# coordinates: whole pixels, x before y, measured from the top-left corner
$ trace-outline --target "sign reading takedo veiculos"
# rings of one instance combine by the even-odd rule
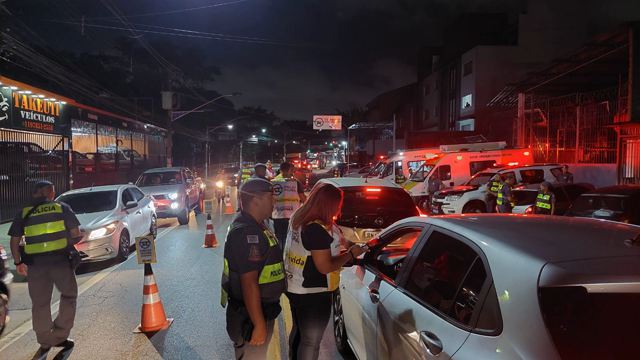
[[[148,236],[137,237],[135,240],[136,248],[136,252],[138,264],[147,264],[156,263],[155,239],[153,235],[146,235]]]
[[[313,130],[341,130],[342,116],[340,115],[313,115]]]
[[[48,133],[64,133],[66,120],[63,115],[64,106],[64,102],[41,95],[35,94],[30,91],[13,90],[8,86],[3,86],[0,90],[0,126],[15,128]]]

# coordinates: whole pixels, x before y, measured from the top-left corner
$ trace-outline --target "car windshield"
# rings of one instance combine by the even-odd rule
[[[160,172],[146,173],[141,176],[136,183],[137,186],[144,187],[152,186],[169,185],[182,184],[182,179],[181,175],[179,171],[168,171],[166,172]]]
[[[515,202],[516,206],[521,205],[531,205],[535,203],[536,201],[537,196],[538,192],[534,190],[513,190],[512,193],[515,199]]]
[[[542,315],[554,343],[562,359],[640,359],[640,349],[637,345],[636,337],[630,334],[637,334],[637,327],[640,322],[640,293],[588,293],[584,287],[578,286],[571,287],[557,287],[541,288],[539,293]]]
[[[419,215],[418,211],[409,195],[403,189],[383,187],[350,187],[343,188],[344,194],[344,201],[341,214],[337,222],[341,226],[364,228],[384,228],[401,219]]]
[[[379,162],[376,166],[371,169],[367,176],[370,177],[376,177],[380,175],[386,166],[386,163],[382,162]]]
[[[626,196],[616,195],[594,194],[595,195],[588,194],[578,196],[573,206],[573,212],[579,213],[600,210],[607,210],[615,212],[624,212],[630,199]]]
[[[122,150],[125,155],[125,156],[129,157],[133,156],[133,158],[138,159],[142,158],[142,156],[135,150]]]
[[[479,186],[486,185],[495,173],[481,172],[476,174],[464,185],[475,186]]]
[[[424,163],[424,164],[419,167],[417,171],[416,170],[410,178],[411,181],[419,182],[423,182],[427,176],[431,171],[434,168],[435,164]]]
[[[112,190],[108,191],[96,191],[66,194],[62,195],[56,200],[65,203],[70,206],[73,211],[77,214],[93,213],[112,210],[116,207],[117,201],[117,190]]]

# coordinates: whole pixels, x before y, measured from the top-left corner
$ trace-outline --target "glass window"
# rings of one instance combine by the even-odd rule
[[[623,212],[627,208],[630,198],[626,196],[612,195],[582,195],[576,199],[573,209],[578,212],[592,210],[608,210],[618,212]]]
[[[423,182],[428,175],[432,170],[434,168],[434,164],[424,163],[418,170],[414,172],[415,173],[411,176],[410,180],[418,182]]]
[[[412,174],[416,172],[425,161],[423,160],[419,160],[421,161],[410,161],[407,163],[409,170]]]
[[[584,287],[576,286],[572,287],[557,287],[541,288],[539,294],[542,315],[548,330],[562,359],[640,359],[640,348],[637,344],[637,338],[631,334],[637,334],[637,327],[640,322],[640,293],[588,293]]]
[[[479,330],[490,331],[494,331],[502,329],[502,320],[497,294],[493,283],[488,292],[478,318],[475,328]]]
[[[496,160],[486,160],[482,161],[474,161],[470,162],[470,172],[472,176],[481,171],[486,169],[491,168],[496,164]]]
[[[378,229],[386,227],[399,220],[409,217],[420,215],[408,193],[402,189],[386,187],[347,187],[343,188],[344,194],[344,200],[341,214],[337,221],[338,224],[342,226]]]
[[[435,172],[440,180],[444,181],[452,179],[451,178],[451,166],[449,165],[442,165],[437,168],[436,168]]]
[[[395,163],[391,162],[387,164],[386,165],[380,176],[380,178],[384,178],[392,175],[393,173],[393,168],[394,164]]]
[[[562,175],[562,168],[554,168],[550,170],[553,176],[557,179]]]
[[[403,229],[382,239],[387,245],[378,249],[371,253],[367,258],[372,260],[367,264],[370,269],[384,276],[390,281],[395,282],[404,261],[409,252],[422,232],[422,228],[412,228],[410,229]]]
[[[161,172],[145,173],[137,180],[136,185],[141,187],[150,186],[181,184],[183,183],[181,173],[178,171],[167,171],[165,172]]]
[[[483,172],[481,173],[476,173],[466,184],[466,185],[475,186],[479,186],[486,185],[492,177],[493,177],[494,173],[487,173]]]
[[[540,169],[523,169],[525,170],[520,170],[520,174],[522,179],[522,183],[527,184],[537,184],[541,183],[545,181],[544,176],[544,170]]]
[[[463,110],[466,109],[471,108],[473,105],[473,96],[472,94],[468,94],[464,96],[463,95],[461,103],[461,107]]]
[[[472,249],[460,241],[438,231],[433,231],[417,258],[406,285],[407,291],[428,305],[444,314],[451,314],[456,296],[466,274],[476,259],[477,255]]]
[[[129,192],[130,190],[132,194],[136,201],[141,201],[144,197],[145,196],[139,189],[135,188],[129,188]]]
[[[117,191],[114,190],[110,191],[95,191],[83,193],[75,193],[63,195],[58,198],[57,201],[63,202],[70,206],[75,213],[79,214],[101,212],[111,210],[115,208],[117,203]]]
[[[122,204],[125,205],[129,202],[132,201],[134,201],[134,199],[131,193],[126,189],[124,189],[122,193]]]
[[[74,150],[84,154],[91,153],[96,153],[97,146],[96,139],[96,124],[88,122],[77,120],[72,120],[72,136],[73,146]]]
[[[479,302],[479,297],[484,283],[487,277],[486,271],[483,263],[480,258],[476,258],[475,262],[462,284],[455,298],[454,303],[449,314],[449,316],[455,319],[462,324],[466,325],[470,325],[472,316]]]

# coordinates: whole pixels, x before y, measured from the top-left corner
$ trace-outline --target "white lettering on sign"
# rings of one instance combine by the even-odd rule
[[[155,240],[154,235],[146,235],[148,236],[138,237],[135,239],[136,245],[136,252],[138,264],[156,263]]]
[[[341,130],[342,116],[340,115],[313,115],[313,130]]]

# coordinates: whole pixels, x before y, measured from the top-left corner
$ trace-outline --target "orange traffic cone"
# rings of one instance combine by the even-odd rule
[[[166,329],[172,324],[174,318],[167,318],[160,298],[158,289],[152,269],[150,264],[145,264],[144,276],[143,299],[141,318],[141,323],[134,331],[134,333],[144,333],[155,332]]]
[[[229,197],[226,197],[225,200],[225,215],[229,215],[235,213],[234,209],[233,208]]]
[[[212,223],[211,215],[207,213],[206,230],[205,237],[203,246],[204,248],[208,248],[217,247],[218,243],[215,235]]]

